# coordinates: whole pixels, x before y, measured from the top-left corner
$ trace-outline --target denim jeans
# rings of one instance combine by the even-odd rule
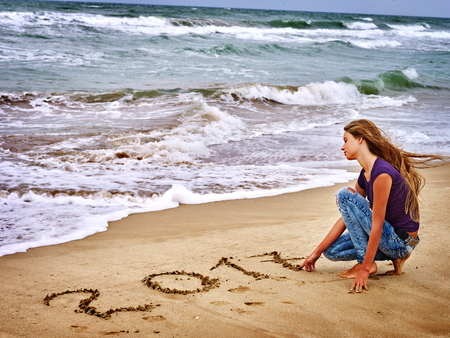
[[[338,207],[347,229],[337,240],[324,251],[324,256],[333,261],[347,261],[356,259],[358,263],[362,263],[365,256],[372,224],[372,211],[367,200],[352,188],[343,188],[336,193]],[[375,256],[374,260],[392,260],[408,256],[414,250],[411,246],[406,244],[395,232],[393,226],[384,220],[383,228],[377,252]]]

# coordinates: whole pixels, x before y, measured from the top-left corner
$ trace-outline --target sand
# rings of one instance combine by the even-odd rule
[[[450,336],[450,249],[449,220],[450,184],[450,165],[442,167],[423,170],[428,182],[423,191],[422,219],[420,232],[421,242],[405,264],[402,276],[383,276],[392,266],[390,261],[379,262],[377,275],[368,280],[369,291],[358,294],[348,292],[352,281],[339,278],[337,273],[352,266],[353,262],[332,262],[320,257],[315,272],[291,270],[313,250],[339,216],[333,195],[342,185],[265,198],[181,206],[175,209],[134,215],[110,224],[108,230],[81,240],[60,245],[31,249],[27,252],[0,257],[1,280],[0,337],[97,337],[106,336],[134,337],[409,337]]]

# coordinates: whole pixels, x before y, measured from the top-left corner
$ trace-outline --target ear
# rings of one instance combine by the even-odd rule
[[[361,137],[358,139],[358,143],[361,144],[363,143],[364,139],[365,138]]]

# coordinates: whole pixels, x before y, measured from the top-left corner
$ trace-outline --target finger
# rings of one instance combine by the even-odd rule
[[[354,288],[356,293],[360,293],[361,291],[361,287],[362,287],[360,282],[358,281],[353,282],[355,283],[355,284]]]

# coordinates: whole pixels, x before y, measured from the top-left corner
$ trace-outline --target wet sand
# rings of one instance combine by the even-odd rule
[[[383,276],[393,265],[388,261],[378,263],[378,273],[368,281],[369,291],[359,294],[349,293],[351,280],[341,279],[336,274],[352,266],[353,262],[332,262],[320,257],[313,274],[295,268],[316,246],[339,216],[333,195],[342,185],[265,198],[212,203],[201,205],[183,205],[175,209],[134,215],[110,224],[108,230],[81,240],[60,245],[31,249],[27,252],[0,257],[1,284],[0,323],[0,337],[99,337],[106,336],[133,337],[359,337],[411,337],[450,336],[450,292],[449,251],[450,165],[422,171],[428,180],[422,194],[421,242],[405,264],[402,276]]]

